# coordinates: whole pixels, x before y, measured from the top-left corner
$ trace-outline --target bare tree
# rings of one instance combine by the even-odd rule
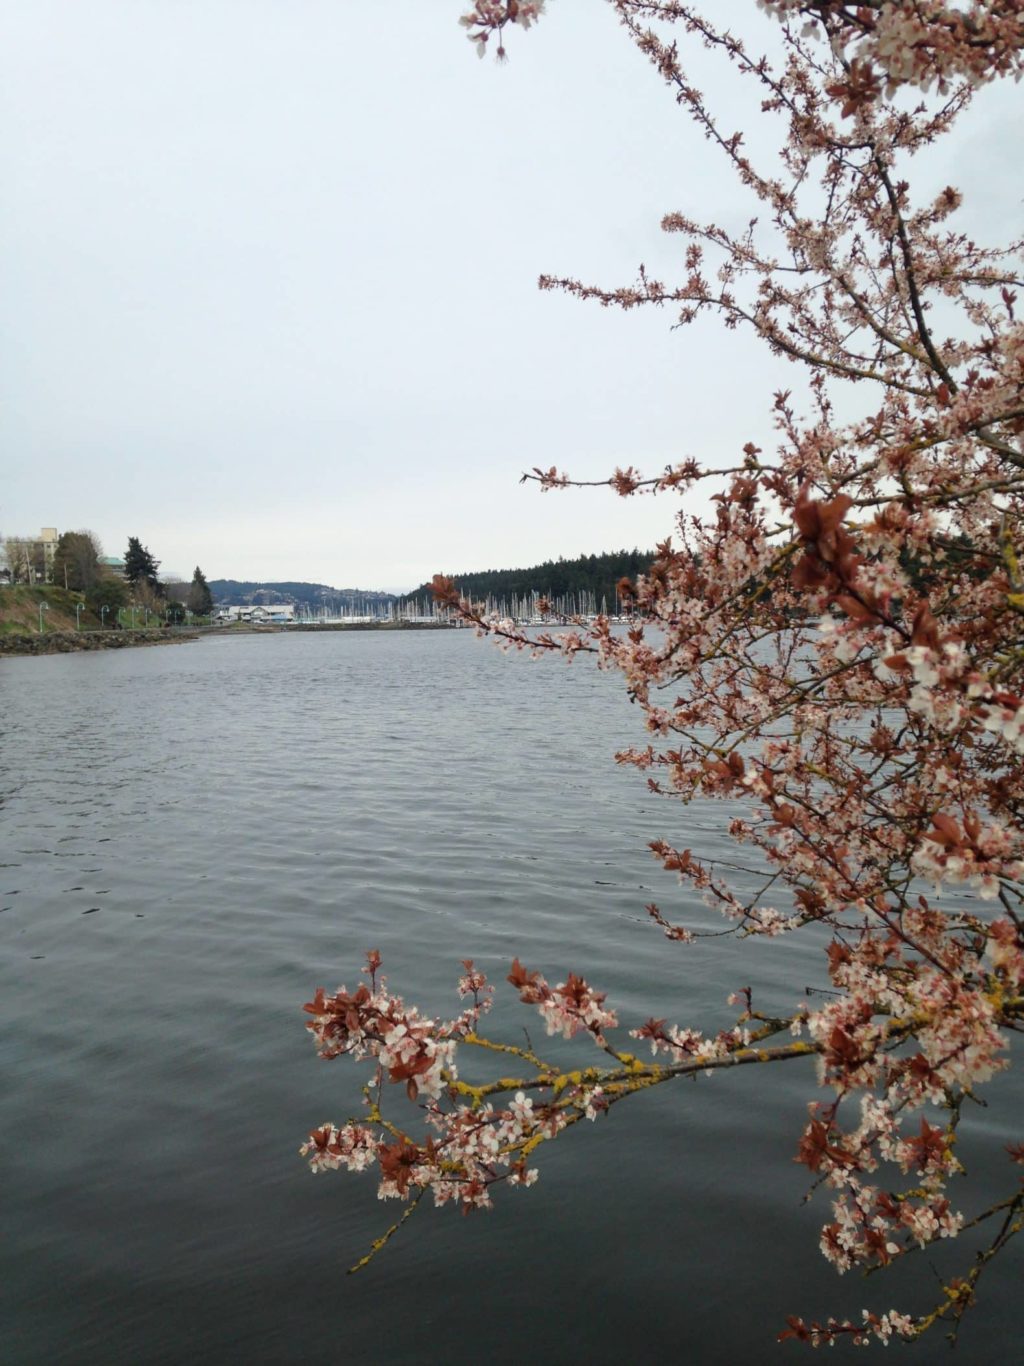
[[[37,543],[26,538],[16,537],[7,537],[4,544],[7,561],[11,576],[11,582],[15,584],[30,584],[37,580],[43,581],[45,577],[45,568],[42,551]]]

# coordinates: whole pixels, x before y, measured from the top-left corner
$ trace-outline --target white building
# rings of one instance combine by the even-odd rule
[[[269,606],[256,606],[245,604],[216,607],[214,615],[216,619],[224,621],[248,621],[259,624],[272,624],[293,622],[295,618],[295,609],[293,604],[276,604]]]

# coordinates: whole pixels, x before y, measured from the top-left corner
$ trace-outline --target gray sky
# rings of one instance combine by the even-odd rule
[[[582,478],[605,477],[617,462],[652,470],[690,454],[725,461],[747,440],[767,437],[770,394],[794,372],[713,323],[673,333],[667,312],[618,314],[535,289],[541,271],[627,285],[641,260],[664,280],[677,276],[681,242],[657,230],[662,213],[677,209],[736,225],[751,207],[599,0],[554,0],[538,29],[510,37],[510,64],[478,61],[459,27],[456,0],[0,0],[0,401],[0,535],[91,526],[113,554],[137,534],[169,571],[215,577],[322,580],[343,587],[408,589],[434,573],[525,565],[547,558],[652,543],[671,530],[672,503],[589,490],[545,495],[517,482],[525,467],[557,465]],[[1020,188],[1010,130],[1020,95],[1011,89],[989,92],[931,172],[976,193],[967,226],[1004,222],[999,239],[1020,231]],[[702,89],[729,88],[702,51],[686,64]]]

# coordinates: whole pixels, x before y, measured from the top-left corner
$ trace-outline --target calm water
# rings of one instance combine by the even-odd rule
[[[657,833],[709,855],[736,856],[716,835],[722,809],[685,810],[647,797],[642,777],[611,762],[615,748],[643,737],[614,680],[585,667],[504,658],[466,633],[240,637],[167,648],[0,661],[0,952],[3,1179],[0,1359],[6,1362],[458,1362],[738,1362],[797,1353],[773,1344],[784,1315],[927,1307],[893,1279],[837,1280],[815,1250],[824,1205],[801,1206],[805,1172],[791,1161],[811,1081],[802,1064],[662,1088],[542,1151],[537,1187],[500,1193],[495,1211],[469,1219],[424,1208],[365,1273],[344,1275],[397,1210],[376,1200],[372,1178],[309,1173],[296,1152],[308,1128],[357,1110],[359,1069],[317,1060],[300,1011],[315,985],[353,984],[366,948],[380,947],[394,988],[432,1012],[453,1011],[459,959],[471,956],[499,981],[515,952],[553,979],[572,966],[606,990],[626,1024],[660,1013],[685,1022],[729,1023],[725,994],[753,980],[763,1008],[785,1008],[821,978],[812,948],[715,940],[674,947],[643,921],[649,899],[691,924],[704,919],[644,850]],[[987,1272],[958,1359],[984,1362],[1017,1346],[1014,1254]],[[543,1028],[505,989],[491,1032]],[[1022,1137],[1002,1112],[987,1120],[978,1150]],[[938,1338],[912,1350],[918,1362],[945,1356]],[[585,1042],[570,1055],[591,1062]]]

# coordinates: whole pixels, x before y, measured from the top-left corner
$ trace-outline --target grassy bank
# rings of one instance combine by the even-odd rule
[[[99,629],[100,623],[96,616],[85,608],[83,595],[53,585],[37,586],[18,585],[14,586],[0,586],[0,635],[7,635],[39,632],[42,617],[43,633],[76,630],[76,604],[84,604],[79,615],[82,629]]]
[[[53,653],[152,644],[185,638],[195,639],[195,632],[165,628],[152,617],[148,628],[143,625],[143,614],[137,612],[137,630],[127,626],[131,616],[126,608],[122,613],[122,626],[118,627],[115,613],[109,611],[101,621],[100,614],[85,607],[84,594],[51,585],[0,586],[0,655]]]

